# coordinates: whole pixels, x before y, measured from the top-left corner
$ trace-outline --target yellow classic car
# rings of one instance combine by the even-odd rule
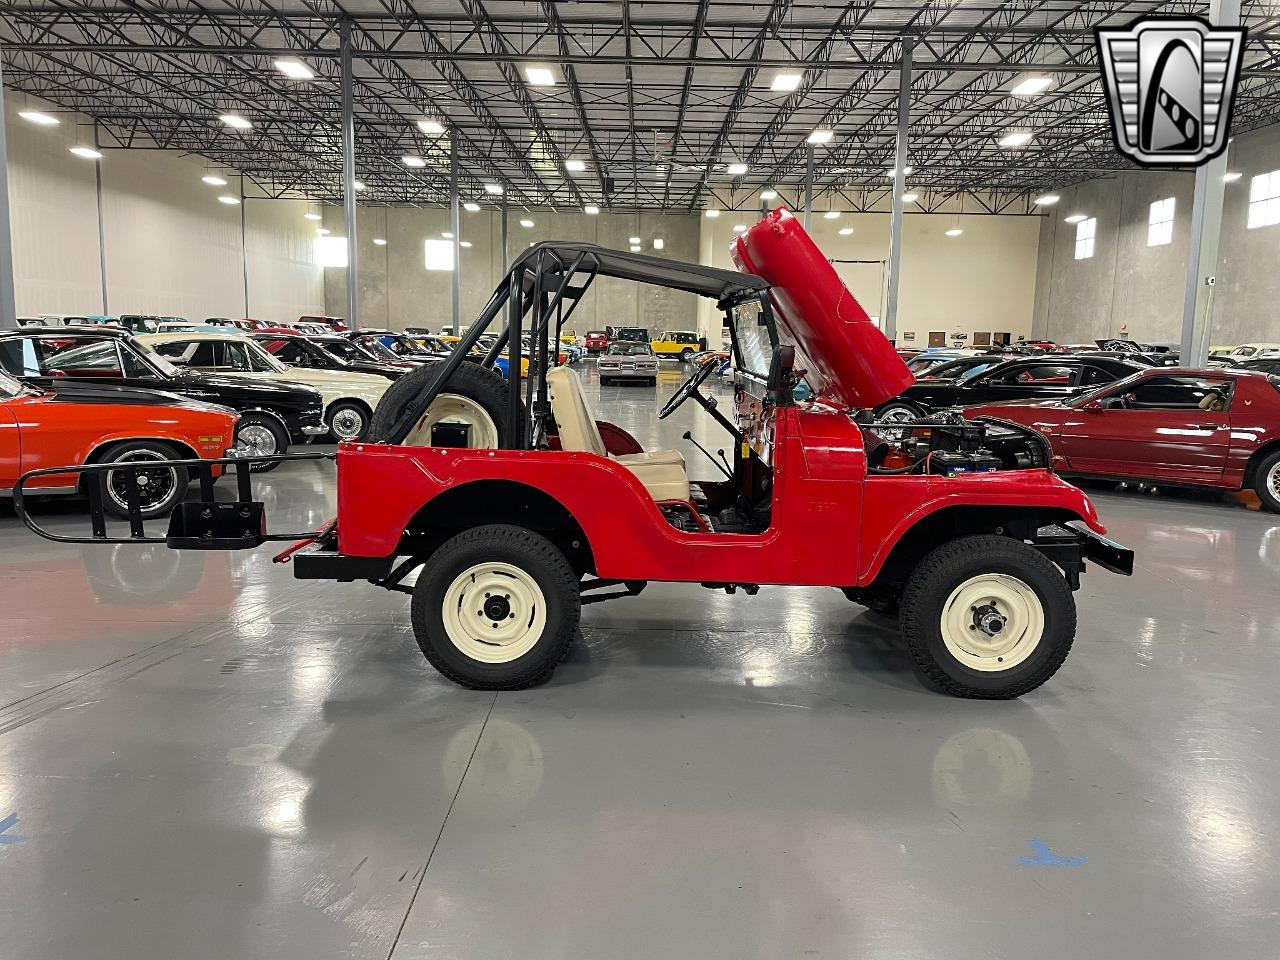
[[[650,345],[654,353],[659,357],[685,359],[692,354],[706,350],[707,346],[705,340],[694,331],[666,331],[650,341]]]

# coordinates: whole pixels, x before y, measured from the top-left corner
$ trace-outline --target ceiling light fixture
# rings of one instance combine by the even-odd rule
[[[327,228],[320,227],[316,229],[316,233],[321,236],[327,236],[332,232]]]
[[[50,126],[57,125],[61,122],[57,118],[51,115],[40,111],[32,110],[24,110],[17,113],[20,117],[32,123],[42,126]]]
[[[1011,148],[1023,146],[1031,141],[1033,134],[1029,131],[1023,131],[1011,131],[999,139],[998,144],[1002,147]]]
[[[383,246],[387,245],[387,241],[383,238],[373,238],[373,244],[379,246]]]
[[[952,228],[945,231],[945,236],[950,237],[957,237],[963,235],[963,230],[960,228]]]
[[[740,176],[745,175],[748,171],[748,165],[744,163],[736,162],[729,164],[726,168],[726,173],[730,176]]]
[[[630,252],[637,253],[641,252],[641,246],[632,244],[629,248]]]
[[[294,80],[314,80],[315,74],[305,63],[295,58],[276,59],[272,64],[276,69],[287,77]]]
[[[213,186],[223,186],[227,185],[227,181],[223,178],[217,175],[209,174],[202,177],[202,181],[206,184]]]
[[[1052,193],[1047,193],[1034,198],[1033,203],[1039,206],[1050,206],[1056,204],[1060,199],[1059,195]]]
[[[221,195],[216,199],[220,202],[227,205],[236,205],[240,204],[239,198],[229,195]]]
[[[462,248],[472,248],[472,242],[468,241],[459,241],[459,246]]]
[[[593,204],[589,204],[584,206],[583,210],[585,214],[592,215],[596,215],[600,212],[598,206]]]
[[[366,190],[366,184],[363,182],[356,179],[353,183],[354,189],[357,191],[362,191]]]
[[[665,242],[663,238],[660,237],[653,240],[653,248],[656,250],[664,250]]]
[[[775,189],[770,188],[762,191],[759,196],[761,200],[767,201],[775,199],[778,195]]]
[[[905,192],[902,196],[903,203],[912,203],[916,202],[918,198],[918,194],[914,192]]]
[[[712,208],[704,211],[704,215],[709,218],[717,218],[721,215],[721,210]]]
[[[1242,173],[1238,171],[1227,171],[1222,178],[1224,183],[1231,183],[1237,181],[1242,177]]]
[[[318,213],[310,212],[305,214],[304,215],[304,219],[311,221],[322,221],[322,215]]]
[[[838,230],[838,234],[841,236],[848,236],[853,234],[854,230],[852,227],[845,227]]]
[[[733,230],[739,234],[747,232],[748,226],[741,224],[737,224],[739,225],[734,225]]]
[[[412,155],[406,155],[401,157],[401,161],[405,166],[413,168],[422,168],[426,166],[426,161],[420,157]]]
[[[464,210],[472,213],[479,212],[481,208],[479,204],[474,202],[465,202],[463,205]]]
[[[77,145],[70,148],[69,152],[75,155],[83,158],[96,160],[102,158],[103,154],[97,150],[90,147]]]
[[[833,137],[833,131],[828,129],[816,129],[810,133],[806,139],[806,143],[813,145],[819,145],[829,142]]]
[[[525,68],[525,73],[527,81],[530,85],[535,86],[550,87],[556,84],[555,76],[551,69],[546,67],[534,66],[529,66]]]
[[[904,176],[910,176],[913,172],[913,167],[909,165],[904,167]],[[887,177],[891,179],[896,176],[896,168],[890,168],[887,172]]]
[[[483,185],[486,193],[493,195],[503,195],[504,189],[501,185],[493,183],[487,183]]]
[[[831,220],[838,219],[841,215],[840,211],[830,210],[824,213],[824,219]]]
[[[1028,76],[1009,90],[1010,94],[1018,96],[1031,96],[1040,93],[1049,87],[1052,82],[1051,78],[1042,76]]]
[[[524,228],[531,228],[536,224],[530,219],[521,219],[519,222],[520,226]]]
[[[1079,223],[1087,219],[1087,214],[1074,214],[1064,218],[1065,222],[1073,224]]]
[[[243,130],[251,128],[252,124],[249,120],[237,114],[223,114],[218,118],[223,124],[234,129]]]
[[[447,240],[451,240],[454,239],[454,233],[446,231],[441,233],[441,237]]]
[[[585,171],[585,162],[579,159],[569,159],[565,161],[565,169],[569,172],[581,172]]]
[[[421,132],[427,135],[432,136],[442,135],[445,131],[445,126],[438,120],[429,118],[425,118],[417,121],[416,125]]]
[[[774,76],[770,86],[770,90],[776,92],[794,92],[799,86],[803,77],[802,73],[782,72]]]
[[[632,245],[638,245],[642,243],[641,237],[637,236],[633,236],[628,238],[628,243]]]

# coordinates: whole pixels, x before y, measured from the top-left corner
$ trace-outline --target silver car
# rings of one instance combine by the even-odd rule
[[[635,380],[646,381],[652,386],[657,383],[658,360],[648,343],[627,341],[615,341],[610,343],[596,361],[600,384],[605,385],[618,380]]]

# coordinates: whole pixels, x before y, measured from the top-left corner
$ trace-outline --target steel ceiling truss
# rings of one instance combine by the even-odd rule
[[[800,198],[811,130],[830,127],[836,135],[815,154],[815,208],[884,209],[889,200],[899,62],[904,37],[914,42],[909,187],[928,211],[1028,212],[1033,195],[1128,167],[1114,150],[1095,60],[1094,27],[1126,23],[1143,13],[1208,15],[1207,4],[1174,0],[924,0],[851,0],[628,0],[603,4],[541,0],[279,0],[12,0],[0,22],[7,84],[91,118],[91,135],[103,148],[158,148],[198,155],[215,168],[243,175],[249,194],[342,200],[338,45],[341,23],[349,20],[353,37],[358,179],[368,185],[361,202],[435,205],[447,202],[449,137],[457,140],[463,199],[491,200],[483,185],[501,183],[512,203],[528,207],[694,210],[710,205],[754,210],[766,185],[794,204]],[[1242,14],[1250,31],[1236,112],[1235,132],[1280,120],[1280,19],[1265,0],[1244,0]],[[282,54],[301,58],[317,73],[314,81],[287,81],[272,65]],[[1034,72],[1053,81],[1044,94],[1023,99],[1008,92],[1019,79]],[[1010,129],[1027,129],[1035,138],[1026,149],[1004,149],[996,142]],[[531,87],[524,71],[534,65],[553,69],[556,86]],[[229,111],[249,117],[252,130],[232,133],[216,119]],[[798,89],[775,93],[769,86],[778,72],[801,73]],[[449,132],[426,136],[415,123],[438,118]],[[748,175],[730,179],[724,168],[734,160],[749,164]],[[422,156],[425,167],[408,168],[400,157]],[[567,171],[570,159],[584,162],[585,171]]]

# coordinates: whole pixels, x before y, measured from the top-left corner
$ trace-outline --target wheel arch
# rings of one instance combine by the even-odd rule
[[[1247,463],[1243,480],[1243,489],[1248,489],[1253,487],[1256,481],[1258,467],[1264,458],[1280,450],[1280,437],[1265,443],[1252,453]]]
[[[411,519],[406,529],[401,553],[427,556],[449,538],[464,530],[477,526],[493,524],[508,524],[532,530],[546,536],[563,552],[579,575],[594,571],[595,565],[590,543],[582,527],[562,503],[542,490],[519,481],[494,479],[473,481],[446,490],[423,505]]]
[[[882,552],[863,574],[863,586],[878,587],[901,583],[928,552],[940,544],[966,535],[981,534],[1005,535],[1018,540],[1031,539],[1039,528],[1071,521],[1083,521],[1087,519],[1067,507],[1015,506],[999,504],[963,504],[940,508],[923,516],[903,532],[886,552]]]
[[[274,410],[258,406],[251,406],[242,408],[238,411],[242,416],[246,414],[255,414],[265,416],[271,419],[279,425],[291,442],[294,437],[284,417]]]
[[[147,442],[160,444],[173,448],[178,455],[178,459],[187,459],[191,460],[202,459],[200,454],[188,443],[183,440],[166,436],[119,436],[101,439],[87,453],[83,461],[86,465],[102,462],[102,459],[110,449],[123,443]],[[198,475],[196,468],[187,468],[189,478],[196,479]],[[86,475],[80,475],[76,485],[82,489],[86,480]]]

